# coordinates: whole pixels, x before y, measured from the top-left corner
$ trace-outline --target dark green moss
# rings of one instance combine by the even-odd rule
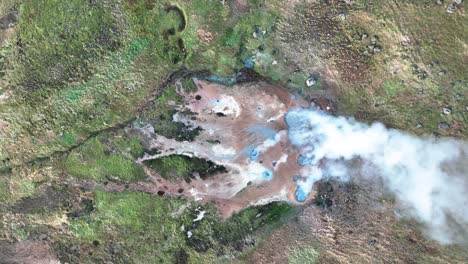
[[[165,89],[159,97],[153,102],[148,110],[141,116],[141,121],[149,123],[154,127],[155,133],[171,139],[175,139],[179,141],[193,141],[199,134],[202,128],[196,127],[190,127],[181,122],[173,122],[173,115],[181,111],[179,106],[183,104],[183,98],[177,92],[174,84]],[[194,83],[189,79],[183,82],[184,88],[187,89],[194,89]],[[192,113],[183,110],[183,114],[187,115],[191,115]]]
[[[279,226],[291,215],[297,212],[294,208],[287,204],[281,203],[273,203],[267,205],[248,208],[234,215],[226,221],[221,223],[210,215],[206,216],[206,220],[194,226],[192,230],[193,236],[186,239],[188,245],[198,252],[204,252],[210,250],[214,250],[219,256],[231,252],[237,252],[237,254],[255,246],[261,239],[261,233],[268,233],[271,229]]]
[[[92,64],[97,62],[105,53],[117,49],[120,45],[122,29],[114,19],[111,14],[112,9],[104,4],[104,1],[83,1],[79,0],[63,1],[29,0],[22,2],[20,8],[19,32],[17,45],[19,50],[17,61],[18,65],[16,69],[22,81],[29,88],[35,88],[50,85],[58,85],[72,81],[87,79],[92,73]]]
[[[197,88],[195,84],[191,78],[187,78],[183,80],[183,87],[186,92],[194,92],[198,89]]]
[[[42,192],[37,194],[33,197],[27,197],[22,199],[10,207],[11,212],[18,213],[32,214],[36,214],[51,211],[55,211],[63,207],[68,195],[68,192],[66,188],[46,187]]]
[[[128,14],[134,25],[134,30],[146,38],[150,40],[151,45],[151,49],[157,57],[162,58],[173,64],[177,64],[185,59],[186,55],[185,45],[181,37],[181,33],[185,30],[186,20],[184,12],[177,6],[168,1],[149,2],[145,0],[138,0],[126,5]]]
[[[150,121],[153,124],[155,133],[166,137],[172,139],[179,141],[193,141],[199,134],[203,130],[199,127],[192,128],[188,126],[181,122],[174,122],[172,119],[173,115],[177,113],[177,110],[170,110],[170,111],[163,113],[156,118]]]
[[[66,243],[57,249],[68,254],[60,254],[64,260],[71,257],[84,261],[98,258],[101,262],[115,257],[114,261],[120,262],[125,261],[124,255],[136,263],[181,263],[204,259],[216,260],[220,256],[224,254],[232,254],[239,255],[247,249],[252,247],[261,240],[260,233],[276,227],[296,210],[287,204],[274,204],[246,209],[224,221],[218,217],[214,208],[210,206],[204,208],[197,206],[199,210],[205,210],[205,216],[201,221],[193,222],[198,214],[198,210],[188,209],[195,207],[189,201],[158,196],[154,196],[139,192],[133,192],[113,193],[98,191],[95,198],[95,210],[92,214],[72,219],[69,227],[74,237],[66,239],[67,243],[73,242],[82,245],[82,251],[70,252],[71,245]],[[187,234],[188,230],[192,233],[191,238]],[[94,241],[99,241],[97,247]]]
[[[182,155],[172,155],[154,159],[145,161],[144,164],[148,166],[157,172],[163,177],[167,179],[171,179],[175,180],[182,179],[189,181],[197,175],[204,179],[214,174],[227,172],[226,168],[222,166],[214,164],[213,162],[203,159],[195,157],[190,157]]]
[[[144,179],[145,175],[142,167],[132,160],[143,153],[143,148],[140,142],[136,138],[124,139],[118,136],[102,135],[91,139],[78,148],[73,150],[68,156],[63,163],[64,170],[74,177],[88,179],[92,179],[100,182],[113,181],[136,181]]]

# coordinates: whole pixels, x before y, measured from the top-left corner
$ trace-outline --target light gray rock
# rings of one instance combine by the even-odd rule
[[[307,88],[308,87],[310,87],[316,84],[316,79],[313,77],[309,77],[306,81]]]
[[[448,5],[446,9],[446,12],[452,14],[450,13],[455,13],[456,9],[456,4],[453,2],[449,4]]]
[[[451,114],[452,110],[450,108],[446,107],[445,106],[442,110],[443,114],[447,115]]]
[[[440,124],[439,122],[438,128],[442,130],[446,130],[449,129],[450,126],[446,123],[445,122],[441,122]]]

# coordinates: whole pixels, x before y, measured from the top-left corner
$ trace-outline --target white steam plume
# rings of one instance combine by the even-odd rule
[[[301,149],[303,159],[308,161],[302,173],[305,180],[298,183],[303,192],[309,192],[316,181],[328,177],[335,177],[346,181],[348,173],[344,162],[358,157],[370,165],[372,176],[381,176],[388,189],[395,193],[399,201],[412,208],[409,212],[428,227],[430,236],[442,243],[451,243],[457,235],[454,226],[466,234],[468,229],[468,162],[467,158],[468,148],[466,142],[449,139],[420,138],[397,130],[385,128],[383,124],[377,123],[370,125],[360,123],[351,118],[329,116],[322,112],[306,109],[290,110],[286,117],[286,121],[289,127],[289,136],[292,143]],[[319,164],[322,159],[327,161]]]

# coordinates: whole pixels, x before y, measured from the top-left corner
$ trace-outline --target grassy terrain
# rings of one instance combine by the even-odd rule
[[[98,182],[117,181],[129,182],[143,180],[145,175],[141,166],[135,163],[134,159],[143,154],[143,148],[139,140],[135,138],[122,138],[122,135],[104,135],[92,138],[70,153],[63,162],[64,169],[67,173],[76,178],[93,180]]]
[[[187,214],[180,216],[176,219],[169,214],[174,211],[185,202],[176,200],[167,200],[140,193],[131,192],[122,194],[115,194],[100,192],[96,192],[96,204],[97,212],[92,216],[75,220],[71,223],[70,227],[76,237],[82,240],[97,244],[102,247],[113,238],[124,244],[126,252],[135,263],[161,262],[168,261],[174,258],[171,250],[175,251],[178,247],[184,241],[183,234],[179,231],[180,223],[189,223],[190,220]]]
[[[77,144],[86,138],[92,132],[104,129],[131,118],[145,100],[153,91],[152,85],[157,83],[161,84],[169,68],[162,58],[152,53],[148,40],[143,38],[126,41],[127,37],[119,38],[122,43],[119,48],[93,64],[95,74],[88,76],[87,80],[71,83],[59,88],[48,85],[39,89],[35,89],[26,93],[20,90],[5,104],[1,106],[1,114],[8,123],[8,128],[3,131],[4,136],[2,143],[3,150],[0,155],[6,163],[15,164],[39,156],[45,156],[55,151],[60,151]],[[10,82],[18,76],[17,72],[22,67],[18,66],[4,78]],[[73,52],[83,53],[84,47],[77,47],[77,51],[66,49],[67,56],[74,56]],[[26,29],[19,28],[20,33],[24,30],[27,35],[35,35]],[[52,2],[48,1],[42,6],[46,11]],[[60,35],[61,27],[56,27],[57,32],[48,34]],[[50,51],[58,56],[56,46]],[[38,83],[47,84],[31,75]],[[84,31],[85,27],[80,27],[72,30]],[[28,3],[24,3],[25,9],[30,8]],[[94,17],[102,17],[96,13]],[[115,11],[120,15],[126,14]],[[52,13],[48,17],[55,17]],[[75,34],[71,31],[66,34]],[[43,41],[52,41],[50,38]],[[16,90],[22,87],[17,85]],[[27,24],[35,24],[31,21]]]
[[[0,3],[0,16],[2,17],[8,12],[16,6],[19,1],[17,0],[5,0]]]
[[[186,13],[188,20],[188,25],[187,30],[183,32],[182,37],[186,46],[188,51],[186,63],[191,68],[195,70],[205,70],[220,75],[230,75],[234,74],[234,69],[240,65],[236,55],[240,46],[226,47],[222,45],[223,34],[226,30],[227,25],[231,24],[229,16],[229,6],[226,4],[222,5],[222,1],[210,0],[205,1],[201,0],[195,0],[187,3]]]
[[[221,172],[226,172],[226,169],[224,167],[215,165],[215,164],[209,161],[195,157],[193,158],[181,155],[171,155],[155,159],[145,161],[144,164],[148,166],[152,169],[159,173],[162,177],[166,179],[177,180],[182,180],[190,181],[196,175],[200,176],[203,180],[214,174]]]
[[[57,171],[53,170],[52,167],[45,165],[33,164],[26,167],[18,167],[11,170],[6,170],[0,173],[0,202],[3,206],[7,205],[11,205],[19,201],[24,198],[31,197],[39,195],[43,188],[44,183],[53,181],[57,176]]]
[[[83,262],[105,261],[103,252],[113,245],[119,247],[110,254],[116,262],[150,263],[175,263],[177,259],[182,258],[186,261],[176,263],[191,263],[214,261],[220,256],[227,254],[238,254],[251,247],[249,237],[256,231],[262,228],[280,223],[285,216],[292,211],[291,207],[283,204],[274,204],[264,207],[252,208],[244,211],[225,222],[221,222],[212,207],[201,208],[185,200],[165,198],[137,192],[128,192],[117,194],[98,191],[95,198],[95,204],[96,212],[88,216],[77,218],[71,221],[70,228],[74,237],[83,242],[82,247],[91,253],[81,252],[76,256],[62,256],[66,259],[77,257]],[[205,218],[198,222],[192,222],[198,214],[197,210],[206,210]],[[192,236],[188,238],[187,231],[192,231]]]
[[[288,87],[294,90],[305,88],[305,82],[310,73],[303,72],[288,64],[287,60],[275,43],[275,37],[278,33],[278,28],[283,19],[283,15],[278,7],[278,1],[264,1],[260,0],[252,4],[259,7],[241,18],[239,23],[233,28],[232,32],[227,32],[225,41],[225,45],[229,45],[232,43],[240,43],[242,47],[241,57],[245,62],[250,58],[254,58],[254,70],[263,76],[280,85]]]
[[[466,91],[468,91],[466,42],[468,31],[464,25],[468,22],[466,16],[457,13],[449,15],[445,10],[446,5],[438,5],[430,1],[423,2],[407,1],[355,1],[349,5],[342,3],[332,6],[324,4],[298,4],[294,9],[279,2],[272,1],[264,4],[264,9],[273,14],[278,14],[276,19],[268,20],[268,26],[273,30],[263,38],[252,38],[247,41],[248,53],[256,55],[254,69],[262,75],[305,96],[325,96],[334,99],[341,114],[354,115],[359,119],[367,121],[379,120],[391,127],[399,128],[419,134],[435,134],[446,136],[466,137],[467,111]],[[305,80],[312,75],[318,80],[317,84],[309,88],[305,87]],[[451,114],[443,114],[443,108],[451,109]],[[254,48],[263,43],[262,52]],[[449,124],[447,128],[440,124]]]
[[[318,255],[317,251],[312,248],[305,248],[303,249],[294,249],[290,254],[289,252],[288,263],[291,264],[295,264],[308,263],[313,264],[317,263]]]
[[[392,2],[378,3],[358,3],[362,9],[351,15],[350,24],[364,28],[369,35],[378,35],[383,46],[383,52],[373,60],[370,89],[366,93],[358,92],[355,88],[356,98],[360,95],[374,104],[366,110],[372,115],[383,112],[381,119],[392,126],[406,129],[418,133],[437,133],[442,135],[461,136],[466,137],[466,107],[467,102],[465,98],[468,85],[466,78],[468,69],[467,64],[466,50],[468,31],[463,25],[468,22],[465,16],[447,14],[443,6],[428,4],[417,4],[407,1],[398,6]],[[449,129],[438,129],[441,123],[449,124]],[[450,114],[442,114],[443,107],[453,110]],[[380,22],[370,24],[369,19]],[[371,12],[363,12],[370,8]]]
[[[175,70],[184,63],[192,70],[205,70],[221,74],[233,74],[239,62],[237,56],[241,43],[223,45],[225,27],[236,23],[229,20],[229,8],[218,1],[171,2],[167,1],[97,1],[90,3],[79,1],[25,1],[20,4],[20,24],[14,29],[17,34],[11,45],[2,49],[8,67],[1,81],[3,92],[9,99],[0,105],[0,114],[2,121],[0,158],[6,167],[64,150],[85,140],[91,133],[105,129],[132,118],[145,103],[160,87],[168,73]],[[251,35],[255,21],[246,20],[242,25]],[[181,14],[168,10],[169,3],[180,7]],[[208,41],[203,37],[203,32],[214,37]],[[183,19],[186,25],[183,29],[178,27]]]
[[[123,33],[126,24],[123,17],[111,16],[113,2],[111,0],[108,5],[101,1],[91,2],[84,4],[80,0],[66,1],[47,1],[43,0],[35,1],[22,1],[19,12],[20,18],[18,40],[19,42],[14,71],[16,85],[21,85],[30,90],[42,87],[52,87],[63,84],[85,80],[92,75],[92,67],[107,53],[117,49],[126,39]]]

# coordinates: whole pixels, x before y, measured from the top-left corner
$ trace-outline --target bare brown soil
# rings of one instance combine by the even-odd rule
[[[292,221],[287,226],[276,231],[250,256],[248,263],[288,263],[288,258],[294,250],[305,250],[314,249],[318,254],[317,263],[465,263],[467,255],[462,253],[461,247],[444,247],[433,241],[428,241],[420,232],[421,227],[416,222],[399,218],[395,215],[396,205],[390,196],[385,196],[385,191],[376,187],[376,183],[364,182],[359,182],[359,187],[355,183],[347,184],[342,184],[331,182],[334,191],[328,194],[332,202],[329,207],[318,206],[315,204],[308,206],[298,218],[296,222]],[[320,182],[314,188],[319,189],[325,182]],[[320,191],[316,197],[320,197]]]
[[[41,241],[36,241],[26,240],[21,242],[13,243],[0,241],[0,262],[10,264],[58,264],[60,263],[56,257],[51,254],[49,245],[45,242]]]

